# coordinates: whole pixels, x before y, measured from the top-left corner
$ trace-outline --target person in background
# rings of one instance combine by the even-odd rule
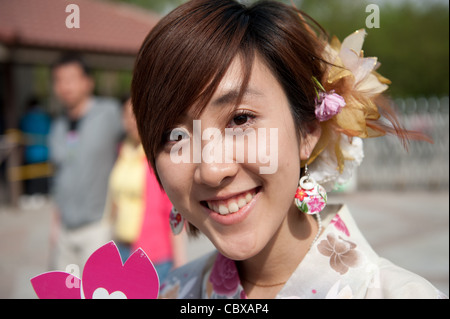
[[[50,116],[41,108],[38,100],[34,97],[29,99],[26,112],[21,119],[20,124],[20,129],[24,135],[25,142],[24,157],[24,165],[43,163],[47,162],[49,158],[49,152],[47,142],[47,138],[50,130],[51,120]],[[25,181],[25,192],[27,195],[40,194],[48,194],[48,177],[40,177],[31,179]]]
[[[94,80],[84,62],[80,57],[74,54],[66,54],[52,67],[52,76],[54,93],[64,107],[64,114],[55,119],[49,136],[50,158],[55,170],[52,192],[56,205],[56,217],[58,232],[54,260],[56,269],[64,269],[69,265],[74,264],[81,268],[91,253],[103,245],[109,239],[107,230],[101,223],[103,215],[109,176],[117,156],[117,147],[123,132],[119,103],[113,99],[97,97],[93,96]]]
[[[185,261],[184,241],[182,236],[173,237],[168,220],[172,205],[164,191],[160,188],[152,169],[150,168],[141,143],[130,99],[128,97],[123,104],[123,123],[126,133],[125,139],[120,147],[119,155],[110,177],[108,197],[105,214],[106,219],[113,224],[113,238],[119,249],[123,262],[138,248],[143,249],[156,268],[160,280],[161,282],[172,268],[181,266]]]

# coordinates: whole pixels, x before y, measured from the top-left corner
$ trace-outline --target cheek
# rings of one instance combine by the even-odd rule
[[[290,171],[293,176],[298,180],[300,172],[301,159],[300,158],[300,142],[297,137],[296,130],[294,123],[289,119],[285,119],[284,124],[279,130],[279,144],[278,142],[279,150],[279,154],[283,154],[279,158],[280,164],[279,166],[287,171]]]
[[[192,170],[189,164],[177,164],[172,162],[168,154],[157,155],[156,162],[156,169],[164,190],[175,207],[182,212],[187,210],[189,206],[189,197],[193,176]]]
[[[54,85],[54,89],[55,93],[60,95],[69,89],[67,83],[62,80],[59,79],[59,81],[58,79]]]
[[[279,132],[278,155],[280,153],[277,173],[273,177],[275,187],[278,183],[278,187],[274,191],[278,195],[280,200],[291,202],[291,197],[293,201],[299,180],[301,168],[300,151],[299,143],[295,134],[294,128],[288,129],[286,125],[286,129],[280,128]]]
[[[156,156],[156,168],[157,172],[162,184],[165,191],[175,206],[176,203],[173,202],[174,199],[180,197],[180,189],[182,189],[182,182],[181,182],[184,178],[183,171],[178,168],[179,165],[172,163],[169,157],[164,154]]]
[[[278,167],[275,173],[269,174],[259,174],[254,169],[253,173],[258,175],[261,180],[264,187],[265,194],[263,207],[267,208],[272,212],[276,211],[280,213],[275,218],[284,218],[283,212],[287,212],[293,203],[300,176],[300,160],[299,143],[295,132],[295,128],[289,118],[281,122],[284,125],[276,125],[279,123],[270,123],[274,127],[278,127],[278,142],[276,155],[278,163]],[[273,145],[268,145],[266,149],[274,151]],[[272,155],[272,160],[275,158]],[[271,153],[268,151],[267,154]]]

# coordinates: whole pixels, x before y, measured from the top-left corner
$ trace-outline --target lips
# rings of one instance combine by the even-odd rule
[[[254,189],[247,191],[231,197],[221,200],[210,200],[201,202],[211,210],[223,216],[235,213],[252,201],[253,197],[258,193],[258,189]]]

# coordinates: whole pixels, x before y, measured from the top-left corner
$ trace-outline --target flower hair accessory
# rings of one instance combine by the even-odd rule
[[[342,96],[336,94],[334,90],[329,93],[327,93],[319,81],[313,76],[313,80],[320,89],[320,93],[316,87],[316,111],[315,109],[316,118],[321,122],[329,120],[336,115],[339,114],[342,108],[345,107],[346,103]]]
[[[302,166],[307,164],[310,168],[312,177],[328,191],[340,184],[346,183],[351,177],[353,172],[361,163],[364,156],[362,139],[383,136],[387,134],[397,135],[405,147],[409,138],[433,142],[421,133],[408,131],[402,128],[388,100],[382,96],[391,82],[375,71],[381,66],[376,57],[365,57],[362,48],[366,34],[365,30],[361,29],[346,37],[341,44],[335,36],[325,47],[323,55],[324,60],[328,62],[328,67],[322,79],[312,78],[316,88],[316,118],[321,123],[322,134],[309,160],[303,162]]]

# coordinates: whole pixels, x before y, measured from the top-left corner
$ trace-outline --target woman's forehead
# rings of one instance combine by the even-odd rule
[[[226,73],[219,83],[210,100],[206,105],[195,104],[189,108],[184,116],[193,117],[200,115],[198,111],[201,107],[202,110],[207,107],[222,108],[225,106],[232,106],[236,107],[241,102],[260,98],[264,98],[268,90],[280,85],[277,80],[261,58],[256,57],[253,61],[253,65],[249,68],[244,66],[241,58],[236,57],[232,62]],[[249,72],[247,81],[245,81],[246,76],[246,72]]]

